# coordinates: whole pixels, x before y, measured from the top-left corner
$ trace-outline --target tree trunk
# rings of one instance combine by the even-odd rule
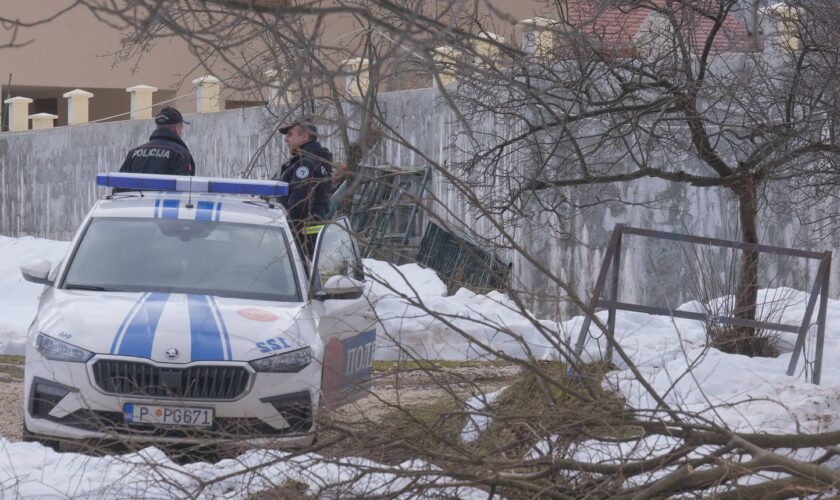
[[[736,296],[735,317],[754,320],[756,316],[756,309],[758,288],[759,253],[755,251],[745,251],[741,252],[741,263]],[[754,179],[750,179],[735,190],[739,201],[739,218],[742,242],[758,244],[757,223],[757,194],[756,183]],[[749,329],[749,333],[753,334],[753,329]]]

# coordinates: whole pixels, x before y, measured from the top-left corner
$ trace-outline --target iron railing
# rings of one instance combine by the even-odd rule
[[[643,229],[616,224],[595,285],[595,289],[589,305],[589,312],[593,314],[596,308],[607,308],[608,314],[606,329],[607,344],[606,359],[611,362],[615,340],[614,335],[617,309],[654,315],[705,321],[713,320],[720,324],[794,333],[798,334],[787,372],[789,376],[794,375],[798,361],[802,354],[818,296],[820,301],[817,317],[817,338],[812,383],[820,384],[824,341],[829,281],[832,253],[810,251],[774,246],[748,243],[669,232]],[[727,316],[715,315],[713,319],[703,313],[628,303],[619,301],[619,276],[623,235],[634,235],[649,238],[707,245],[716,247],[802,258],[821,261],[812,287],[805,313],[800,324],[795,325]],[[583,351],[592,321],[591,315],[587,314],[582,325],[575,350],[579,357]],[[612,269],[612,280],[609,299],[602,298],[608,274]]]

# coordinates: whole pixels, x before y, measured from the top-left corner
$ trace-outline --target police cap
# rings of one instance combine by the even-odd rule
[[[184,123],[189,124],[190,122],[185,121],[181,113],[176,109],[172,107],[167,106],[160,110],[160,111],[155,117],[155,123],[158,125],[171,125],[180,123]]]
[[[317,128],[310,119],[306,118],[305,119],[301,119],[282,126],[279,128],[280,134],[286,135],[294,126],[299,126],[307,132],[314,137],[318,136]]]

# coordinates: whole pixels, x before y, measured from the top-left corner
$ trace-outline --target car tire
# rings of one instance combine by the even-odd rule
[[[22,431],[21,433],[23,442],[35,442],[40,444],[51,449],[56,452],[61,452],[61,444],[59,440],[53,439],[48,439],[34,434],[28,431],[24,422],[22,425]]]

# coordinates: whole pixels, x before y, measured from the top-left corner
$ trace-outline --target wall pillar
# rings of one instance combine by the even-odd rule
[[[68,125],[77,125],[89,122],[89,101],[95,94],[80,89],[76,89],[65,93],[62,96],[68,100]]]
[[[268,99],[268,105],[280,105],[281,90],[280,89],[282,83],[278,77],[279,73],[276,69],[273,69],[264,71],[264,75],[267,81]]]
[[[434,49],[433,54],[433,59],[438,72],[440,83],[446,86],[456,81],[456,74],[455,69],[459,62],[462,52],[449,46],[441,46]]]
[[[798,35],[798,24],[801,13],[801,9],[796,7],[792,7],[780,2],[761,9],[763,14],[771,16],[777,23],[777,31],[779,39],[779,43],[782,48],[789,51],[797,51],[801,49],[802,42]]]
[[[13,97],[5,100],[3,102],[9,105],[9,130],[13,132],[21,131],[25,131],[29,129],[29,116],[28,107],[33,101],[32,99],[24,97]]]
[[[535,17],[517,22],[523,31],[522,48],[526,55],[536,57],[544,57],[550,54],[554,50],[555,35],[551,28],[557,24],[556,20],[542,17]]]
[[[136,85],[126,89],[127,92],[131,93],[131,114],[130,118],[133,120],[144,119],[148,119],[152,118],[153,93],[159,90],[155,87],[144,85]]]
[[[361,96],[367,92],[369,85],[369,76],[368,72],[369,66],[368,58],[353,58],[345,60],[342,64],[347,72],[345,88],[348,93],[353,96]]]
[[[39,113],[28,116],[32,123],[32,130],[36,130],[52,128],[54,127],[54,123],[58,116],[53,114],[45,113]]]
[[[483,32],[478,35],[478,40],[475,41],[474,46],[477,55],[475,59],[475,65],[479,67],[486,68],[492,63],[496,62],[500,59],[501,51],[498,45],[505,43],[505,37],[489,32]]]
[[[265,75],[268,82],[268,96],[270,105],[286,105],[296,101],[296,97],[294,92],[288,82],[278,70],[273,69],[265,71]],[[283,86],[285,81],[285,89]]]
[[[211,113],[220,111],[221,107],[220,102],[220,95],[221,87],[219,79],[211,75],[208,75],[192,80],[192,84],[197,87],[196,102],[198,113]]]

